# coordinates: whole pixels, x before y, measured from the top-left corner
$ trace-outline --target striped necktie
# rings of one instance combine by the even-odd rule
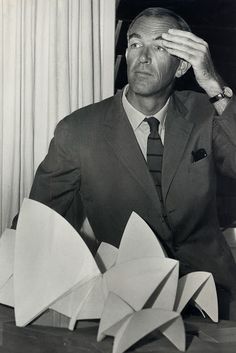
[[[154,181],[162,206],[163,206],[163,203],[161,187],[161,180],[162,164],[163,152],[164,148],[159,134],[158,131],[159,125],[159,121],[154,117],[151,117],[143,119],[149,124],[150,129],[150,133],[148,137],[147,146],[147,164],[150,172]]]

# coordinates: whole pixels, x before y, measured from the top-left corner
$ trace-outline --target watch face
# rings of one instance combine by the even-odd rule
[[[233,92],[232,92],[231,88],[227,87],[224,87],[223,90],[224,96],[228,97],[226,98],[231,98],[233,96]]]

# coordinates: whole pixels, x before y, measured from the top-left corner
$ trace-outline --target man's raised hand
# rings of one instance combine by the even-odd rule
[[[169,29],[167,33],[162,34],[163,42],[162,40],[163,46],[170,54],[175,56],[185,61],[191,65],[193,69],[196,79],[198,83],[206,92],[209,91],[209,86],[214,85],[220,81],[220,79],[216,72],[212,61],[211,56],[207,42],[190,32],[177,29]]]

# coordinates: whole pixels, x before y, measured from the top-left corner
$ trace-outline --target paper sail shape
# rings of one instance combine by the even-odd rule
[[[73,330],[75,326],[77,320],[90,319],[100,319],[104,306],[104,302],[106,298],[106,294],[104,290],[103,278],[101,274],[89,282],[85,284],[89,289],[86,295],[81,295],[81,288],[74,289],[72,292],[76,306],[75,310],[72,311],[70,316],[71,318],[69,326],[69,330]],[[95,260],[102,274],[114,266],[117,258],[118,250],[117,248],[107,243],[102,242],[99,247],[95,256]]]
[[[141,308],[154,291],[165,279],[174,268],[178,268],[178,262],[174,260],[162,257],[163,261],[157,257],[141,257],[141,252],[138,258],[130,261],[127,256],[123,257],[123,251],[126,253],[128,249],[132,259],[132,250],[133,244],[125,239],[126,247],[122,246],[118,249],[111,246],[109,244],[103,243],[98,250],[98,257],[96,254],[95,259],[99,259],[98,263],[102,264],[101,268],[107,269],[103,275],[102,281],[95,286],[94,283],[87,283],[82,287],[78,286],[71,291],[68,295],[53,304],[51,308],[65,315],[71,317],[69,328],[73,329],[77,320],[85,319],[100,318],[104,303],[109,291],[113,291],[117,294],[120,295],[137,310]],[[160,253],[158,240],[152,237],[145,240],[147,252],[144,254],[153,255],[154,240],[159,253]],[[134,233],[131,225],[126,231],[126,238],[132,237]],[[132,218],[140,220],[140,217],[132,212],[130,225],[137,223],[132,222]],[[124,262],[120,263],[116,260],[117,254],[122,257]],[[173,305],[173,298],[170,305]],[[141,239],[141,235],[136,240]],[[142,235],[146,238],[146,234]]]
[[[77,320],[90,319],[99,319],[101,315],[104,305],[105,296],[103,288],[102,278],[102,274],[98,274],[100,275],[94,277],[86,283],[80,284],[69,291],[69,293],[55,302],[50,308],[58,312],[71,318],[69,325],[69,329],[73,330]],[[102,242],[99,247],[95,256],[95,260],[101,272],[102,273],[114,265],[115,261],[116,261],[118,249],[111,245],[106,243]]]
[[[101,272],[103,273],[113,266],[115,265],[118,253],[118,249],[110,244],[103,242],[102,242],[99,247],[95,256],[95,260]]]
[[[194,294],[192,299],[197,305],[199,307],[211,318],[213,322],[218,322],[219,320],[218,307],[218,300],[216,288],[215,283],[213,277],[211,273],[209,273],[209,277],[202,287],[198,289],[196,293]]]
[[[73,288],[71,291],[51,305],[50,308],[58,312],[71,318],[69,329],[73,329],[77,319],[96,319],[100,318],[103,309],[104,303],[104,294],[102,290],[102,279],[101,275],[99,275],[94,277],[90,280],[78,286]]]
[[[157,257],[141,257],[141,252],[138,258],[130,261],[128,256],[123,256],[123,252],[127,255],[127,248],[131,258],[133,258],[132,252],[133,243],[127,241],[130,235],[132,239],[134,233],[132,225],[137,225],[132,219],[140,221],[140,217],[132,212],[130,225],[126,231],[124,242],[126,246],[121,245],[119,249],[113,247],[106,243],[102,243],[95,258],[100,268],[106,270],[102,279],[95,284],[93,281],[85,283],[82,287],[78,286],[71,291],[68,295],[53,304],[51,308],[65,315],[71,317],[69,328],[73,329],[77,320],[86,319],[92,319],[100,318],[104,303],[109,291],[113,291],[118,294],[133,306],[136,310],[142,308],[145,303],[152,293],[172,270],[175,267],[179,265],[177,261],[165,258],[161,251],[162,261]],[[156,238],[150,237],[145,240],[145,247],[147,255],[153,255],[154,239],[157,253],[160,253],[160,247]],[[122,263],[116,262],[117,254],[123,259]],[[136,241],[141,240],[141,234]]]
[[[117,260],[117,264],[129,261],[140,258],[147,257],[159,257],[161,258],[165,257],[165,253],[160,243],[155,235],[151,229],[143,219],[133,211],[128,221],[123,234],[120,245]]]
[[[15,230],[10,229],[6,229],[3,233],[0,238],[0,289],[4,286],[10,277],[12,276],[14,268],[14,258],[15,236]]]
[[[25,199],[20,212],[16,233],[14,273],[15,318],[17,326],[25,326],[65,294],[79,283],[83,284],[100,273],[95,260],[82,239],[71,225],[62,217],[57,213],[43,204],[29,199]]]
[[[114,292],[119,295],[136,310],[141,309],[154,290],[160,285],[174,268],[178,268],[178,262],[174,260],[165,258],[160,259],[157,257],[149,257],[125,262],[121,264],[117,263],[103,274],[102,283],[102,288],[97,285],[96,290],[92,287],[90,292],[83,301],[77,301],[78,307],[74,315],[72,315],[69,328],[72,330],[77,320],[95,318],[99,318],[104,305],[104,302],[107,296],[110,291]],[[171,306],[173,306],[174,298],[171,301]],[[94,316],[96,312],[98,316]]]
[[[106,335],[115,336],[122,324],[125,318],[134,312],[133,308],[130,306],[118,296],[114,293],[110,292],[106,300],[103,312],[102,313],[97,337],[97,341],[101,341]]]
[[[195,301],[200,308],[205,311],[208,315],[214,322],[218,322],[218,305],[217,294],[215,284],[213,277],[211,273],[198,271],[187,274],[181,278],[180,277],[176,298],[175,307],[175,311],[181,313],[184,308],[191,298]]]
[[[178,313],[159,309],[155,309],[145,309],[138,312],[135,312],[128,317],[118,331],[115,337],[113,347],[113,353],[123,353],[134,344],[138,342],[142,338],[156,329],[161,329],[164,325],[162,332],[171,341],[180,351],[185,351],[185,331],[183,321],[181,317]]]
[[[69,328],[73,329],[77,320],[86,319],[92,319],[100,318],[108,292],[113,291],[117,294],[122,296],[135,310],[141,309],[155,289],[160,285],[174,268],[178,268],[178,261],[165,258],[156,238],[152,236],[146,238],[146,234],[142,233],[145,239],[145,255],[153,255],[154,242],[159,255],[161,253],[161,259],[157,257],[141,257],[141,251],[137,259],[130,260],[127,255],[127,248],[131,258],[133,258],[133,246],[132,242],[127,241],[130,235],[132,239],[134,233],[132,225],[136,227],[136,223],[132,219],[140,221],[140,217],[132,212],[130,225],[126,231],[124,243],[126,246],[121,245],[119,249],[113,247],[106,243],[102,243],[95,258],[102,272],[106,270],[100,282],[94,283],[93,281],[85,283],[82,287],[78,286],[74,288],[65,296],[53,304],[51,308],[65,315],[71,317]],[[119,256],[123,259],[121,263],[116,260]],[[136,241],[141,240],[141,234]],[[141,219],[141,224],[145,223]]]
[[[138,259],[116,265],[106,272],[103,276],[105,282],[103,286],[107,289],[107,293],[112,292],[119,296],[135,310],[140,310],[153,292],[173,269],[176,265],[177,261],[169,258],[148,257],[146,258]]]
[[[185,351],[186,349],[186,339],[184,323],[182,317],[179,315],[178,317],[174,319],[169,321],[165,324],[160,327],[159,326],[159,330],[169,341],[181,351]],[[173,310],[172,313],[174,313]]]
[[[73,330],[77,320],[90,319],[100,319],[104,306],[104,302],[105,298],[103,288],[102,277],[100,276],[95,278],[97,279],[96,280],[93,287],[91,289],[87,296],[81,301],[77,301],[77,305],[76,309],[71,316],[69,327],[70,330]]]
[[[6,229],[3,233],[0,238],[0,303],[10,306],[14,306],[13,278],[14,264],[14,258],[15,238],[15,234],[16,234],[15,230],[10,229]]]
[[[77,320],[88,319],[93,319],[100,318],[104,306],[104,302],[109,292],[114,291],[118,293],[137,310],[142,308],[152,293],[171,271],[178,265],[175,260],[168,259],[164,259],[164,263],[158,258],[144,258],[144,259],[134,260],[127,263],[127,266],[122,264],[115,266],[102,277],[97,277],[86,283],[82,286],[75,288],[66,296],[55,303],[51,308],[67,316],[71,317],[69,328],[73,329]]]
[[[159,329],[179,350],[184,351],[185,349],[185,331],[183,322],[181,316],[176,312],[158,309],[146,309],[136,312],[135,311],[131,312],[132,308],[130,307],[120,298],[113,293],[110,293],[107,301],[108,307],[104,309],[100,323],[98,338],[99,341],[106,335],[114,336],[113,353],[122,353],[155,329]]]
[[[153,293],[149,300],[146,307],[161,308],[159,309],[171,310],[171,312],[174,308],[179,277],[179,264],[177,261],[176,264],[172,271],[168,274],[161,284]]]
[[[14,286],[13,275],[12,275],[5,284],[0,290],[0,303],[9,306],[14,307]]]

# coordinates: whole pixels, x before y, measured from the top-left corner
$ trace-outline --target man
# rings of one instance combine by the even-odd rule
[[[128,32],[128,47],[126,53],[129,86],[114,96],[99,103],[80,109],[64,119],[58,124],[46,158],[39,167],[30,194],[30,198],[40,201],[51,207],[61,214],[83,233],[91,226],[90,240],[94,233],[98,242],[103,240],[118,247],[125,226],[132,211],[138,213],[152,228],[170,256],[179,260],[182,274],[196,270],[211,271],[218,285],[229,291],[234,307],[236,295],[236,266],[229,249],[219,228],[216,209],[216,169],[232,177],[236,176],[236,109],[235,100],[230,89],[226,88],[214,69],[207,43],[193,34],[183,19],[170,11],[160,8],[152,8],[144,11],[132,22]],[[155,186],[153,174],[149,169],[148,153],[150,128],[149,121],[144,119],[152,116],[160,121],[158,130],[164,147],[163,155],[160,160],[161,176],[159,188]],[[175,79],[184,75],[191,65],[198,83],[206,95],[187,91],[181,92],[172,92]],[[236,310],[230,316],[236,318]]]

